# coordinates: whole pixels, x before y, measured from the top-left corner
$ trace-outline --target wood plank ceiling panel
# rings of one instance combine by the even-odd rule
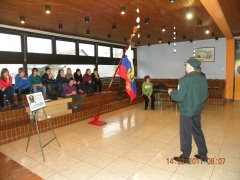
[[[137,1],[121,0],[91,0],[87,1],[83,0],[34,0],[36,1],[28,0],[21,1],[17,0],[0,0],[0,24],[12,25],[63,34],[73,35],[80,37],[85,37],[93,39],[125,44],[124,38],[129,38],[132,31],[133,26],[136,25],[136,19],[137,15],[136,11],[137,5]],[[138,0],[138,6],[140,10],[140,16],[141,20],[140,25],[140,38],[134,37],[133,42],[137,45],[140,41],[140,45],[157,44],[160,37],[162,39],[162,43],[173,42],[173,33],[174,21],[177,32],[177,37],[176,42],[183,41],[183,35],[187,36],[187,40],[194,39],[194,35],[196,40],[211,39],[211,33],[207,35],[205,33],[205,28],[209,26],[210,32],[214,32],[215,36],[224,37],[221,31],[202,5],[200,0],[178,0],[174,3],[172,3],[168,0],[153,0],[149,1],[145,0]],[[190,20],[186,19],[186,13],[189,8],[193,11],[193,18]],[[46,15],[45,11],[45,5],[51,5],[51,13]],[[120,9],[123,5],[126,9],[126,15],[120,15]],[[25,25],[20,23],[20,16],[24,16],[26,21]],[[198,26],[197,22],[199,18],[203,21],[203,26]],[[90,20],[90,23],[85,23],[85,16],[89,16]],[[150,18],[150,24],[145,24],[145,18]],[[63,25],[63,29],[59,31],[58,27],[59,23]],[[166,26],[166,31],[162,32],[162,26]],[[116,30],[112,30],[112,25],[116,25]],[[90,35],[85,34],[87,30],[90,30]],[[107,34],[111,34],[111,38],[109,39]],[[150,35],[150,39],[147,39],[147,35]]]

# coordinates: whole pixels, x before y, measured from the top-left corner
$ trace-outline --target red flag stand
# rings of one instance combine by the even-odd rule
[[[137,27],[134,26],[133,30],[133,34],[132,34],[130,39],[127,44],[123,53],[122,57],[119,62],[118,67],[117,67],[113,76],[106,92],[99,108],[99,110],[96,116],[95,115],[93,120],[88,122],[88,124],[96,125],[97,126],[101,126],[107,124],[107,122],[105,121],[99,121],[101,111],[105,101],[108,95],[108,93],[114,79],[119,68],[122,63],[123,60],[125,56],[125,54],[129,47],[131,43],[131,39],[135,36],[135,34],[137,31]]]

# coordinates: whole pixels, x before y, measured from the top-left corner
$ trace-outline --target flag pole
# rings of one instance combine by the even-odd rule
[[[129,47],[131,43],[132,38],[134,37],[136,32],[137,32],[137,28],[135,25],[133,29],[133,34],[132,34],[130,39],[129,40],[125,48],[122,56],[120,60],[113,76],[111,80],[105,95],[104,96],[101,102],[101,105],[100,106],[97,114],[92,121],[89,121],[88,123],[93,125],[100,126],[107,124],[107,122],[103,121],[99,121],[101,110],[102,112],[102,108],[108,95],[108,93],[113,82],[117,72],[122,63],[123,60],[125,56],[125,54]]]

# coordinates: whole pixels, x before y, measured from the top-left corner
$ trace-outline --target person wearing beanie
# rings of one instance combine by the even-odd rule
[[[198,60],[193,57],[187,60],[185,65],[186,75],[182,78],[179,81],[178,91],[174,91],[171,89],[168,90],[168,93],[171,97],[171,99],[178,102],[180,110],[180,143],[182,154],[178,157],[172,158],[176,161],[183,163],[189,163],[189,157],[191,153],[192,147],[192,135],[194,139],[198,149],[198,154],[195,154],[195,158],[200,159],[205,162],[207,161],[207,148],[204,136],[201,127],[201,113],[203,109],[204,104],[208,97],[208,84],[206,79],[196,71],[200,66],[201,64]]]

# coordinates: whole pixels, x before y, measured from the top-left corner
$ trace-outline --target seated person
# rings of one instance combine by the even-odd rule
[[[86,92],[85,87],[83,82],[83,78],[81,72],[81,70],[80,69],[76,69],[76,72],[74,74],[74,78],[76,87],[79,93],[82,94],[87,95]]]
[[[142,89],[143,97],[145,100],[145,110],[147,110],[148,106],[149,100],[151,100],[151,108],[152,110],[156,110],[154,106],[155,102],[155,96],[153,92],[153,86],[151,82],[150,81],[150,76],[145,76],[144,79],[144,83],[142,85]]]
[[[201,70],[201,68],[200,66],[197,70],[197,72],[201,75],[206,78],[205,72],[204,74]]]
[[[70,79],[70,78],[74,78],[72,74],[72,72],[71,68],[67,68],[67,71],[65,75],[65,78]]]
[[[15,85],[14,87],[16,94],[17,92],[18,102],[19,107],[25,107],[26,105],[22,103],[22,94],[29,94],[30,92],[30,82],[27,75],[25,73],[25,69],[23,68],[19,68],[18,71],[19,74],[16,75],[15,80]]]
[[[58,70],[58,74],[56,80],[56,82],[62,84],[63,88],[68,82],[68,80],[65,76],[64,71],[65,70],[62,69]]]
[[[3,68],[1,71],[0,84],[0,100],[1,110],[6,110],[4,106],[4,94],[6,94],[6,101],[9,102],[10,102],[10,106],[11,108],[15,108],[18,106],[14,104],[14,90],[12,86],[12,78],[9,74],[9,72],[7,68]]]
[[[61,84],[56,82],[55,78],[54,77],[51,73],[51,69],[48,67],[45,68],[45,73],[43,74],[41,78],[42,84],[46,86],[46,88],[49,99],[52,99],[52,92],[53,90],[57,90],[57,95],[58,97],[62,97],[62,93],[63,89]]]
[[[86,94],[91,87],[91,89],[92,95],[94,92],[94,84],[92,80],[91,71],[90,69],[86,69],[86,71],[84,75],[83,76],[83,82],[85,86],[86,90]]]
[[[70,107],[74,110],[75,110],[79,109],[79,105],[80,105],[84,97],[82,94],[77,94],[77,90],[75,86],[74,85],[74,80],[75,79],[71,78],[69,79],[69,83],[64,86],[64,97],[70,97],[75,100],[77,100],[76,104],[72,105],[74,104],[70,103]]]
[[[41,79],[41,78],[38,74],[38,70],[37,68],[33,68],[32,70],[32,74],[29,77],[29,79],[31,87],[31,91],[34,93],[38,92],[42,92],[43,97],[46,101],[46,87],[42,84]]]
[[[102,88],[102,83],[100,79],[100,77],[98,73],[98,71],[95,67],[94,70],[92,74],[92,79],[94,83],[94,93],[98,94],[96,93],[98,93],[97,90],[97,86],[99,86],[99,92],[101,92]]]

